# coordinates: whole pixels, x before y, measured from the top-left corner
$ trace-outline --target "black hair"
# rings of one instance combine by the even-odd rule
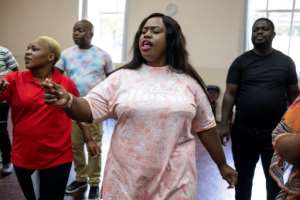
[[[256,19],[254,23],[253,22],[253,26],[259,21],[267,21],[265,22],[269,23],[269,25],[270,25],[273,32],[275,32],[275,27],[273,22],[268,18],[265,18],[264,17]]]
[[[202,88],[208,97],[206,87],[204,82],[201,77],[189,62],[188,57],[188,53],[186,49],[186,40],[183,34],[180,26],[177,21],[170,17],[161,13],[152,13],[141,22],[135,36],[132,48],[133,52],[133,57],[131,61],[118,69],[136,69],[140,68],[142,64],[146,62],[141,53],[139,47],[139,40],[142,33],[142,30],[147,21],[151,18],[157,17],[161,18],[166,28],[166,41],[167,45],[166,54],[166,64],[172,68],[179,73],[184,73],[190,76],[196,80]]]
[[[94,31],[94,27],[92,23],[88,20],[87,19],[83,19],[78,21],[75,23],[75,25],[79,23],[80,23],[86,27],[90,32],[92,35],[93,36]]]

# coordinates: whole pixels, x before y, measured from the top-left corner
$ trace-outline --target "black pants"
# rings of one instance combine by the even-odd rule
[[[65,188],[68,180],[69,174],[71,167],[71,163],[65,163],[67,164],[60,165],[49,169],[39,170],[39,177],[40,181],[39,190],[40,196],[39,200],[63,200],[64,196]],[[31,176],[35,170],[31,170],[22,168],[17,166],[14,166],[18,181],[27,200],[36,200],[32,181]]]
[[[7,103],[0,103],[0,149],[2,153],[2,160],[3,164],[7,164],[10,162],[11,156],[11,145],[7,128],[7,120],[9,107]]]
[[[269,168],[271,160],[273,153],[272,140],[271,135],[272,129],[267,130],[251,128],[236,123],[233,127],[232,132],[232,149],[235,166],[238,173],[238,182],[236,188],[236,195],[235,193],[236,200],[251,200],[252,184],[253,179],[256,165],[260,157],[261,158],[262,164],[263,169],[266,180],[267,200],[274,200],[274,199],[280,190],[276,183],[269,174]],[[265,199],[263,196],[261,199]]]

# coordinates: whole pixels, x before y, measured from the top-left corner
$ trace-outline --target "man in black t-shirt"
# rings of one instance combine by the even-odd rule
[[[266,180],[267,194],[267,200],[274,200],[280,189],[269,175],[268,171],[273,152],[271,133],[279,122],[287,107],[297,96],[299,91],[297,83],[298,82],[294,63],[291,58],[272,48],[272,42],[275,35],[274,26],[273,22],[266,18],[259,18],[254,23],[252,30],[252,41],[254,48],[235,59],[228,71],[226,89],[223,100],[222,111],[222,117],[220,135],[223,145],[228,141],[229,132],[231,133],[233,157],[238,176],[238,182],[236,188],[236,200],[251,200],[252,182],[256,165],[260,157],[261,159]],[[230,131],[232,112],[234,104],[236,107],[235,120]]]

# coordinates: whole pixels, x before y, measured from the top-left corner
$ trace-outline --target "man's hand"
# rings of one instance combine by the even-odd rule
[[[86,142],[87,144],[87,146],[92,156],[99,156],[101,152],[100,147],[95,140],[91,139]]]
[[[91,133],[92,126],[93,125],[84,123],[78,122],[77,123],[78,125],[81,130],[81,132],[83,136],[84,140],[87,145],[89,153],[91,153],[92,156],[96,156],[100,155],[101,151],[100,146],[95,140]]]

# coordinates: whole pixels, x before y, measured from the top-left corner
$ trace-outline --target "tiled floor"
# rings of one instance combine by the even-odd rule
[[[198,162],[197,162],[199,182],[198,187],[198,200],[234,200],[234,190],[230,189],[231,190],[226,189],[227,184],[220,176],[214,163],[212,162],[203,146],[199,143],[197,150]],[[14,174],[0,179],[0,200],[23,200],[24,198],[17,183],[16,176]],[[263,176],[263,172],[259,162],[254,179],[253,194],[252,200],[261,200],[265,199],[265,184]],[[103,137],[103,143],[102,147],[103,157],[103,161],[107,159],[105,154],[108,150],[110,142],[110,134],[105,134]],[[87,191],[83,191],[77,193],[72,196],[66,196],[64,200],[80,200],[85,199],[87,195]],[[226,156],[230,164],[232,165],[232,158],[230,148],[230,146],[226,146],[225,149]],[[72,172],[70,177],[70,181],[74,179],[74,172]]]

